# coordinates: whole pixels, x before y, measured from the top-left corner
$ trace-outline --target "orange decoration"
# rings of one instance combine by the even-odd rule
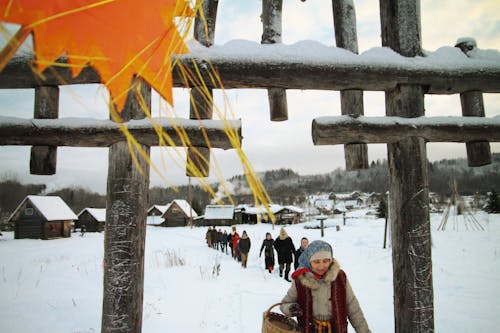
[[[188,49],[174,22],[176,16],[189,17],[195,15],[185,0],[16,0],[0,0],[0,20],[6,22],[20,24],[22,31],[32,31],[37,70],[42,71],[60,57],[65,56],[71,68],[73,76],[77,76],[85,66],[90,65],[98,72],[102,81],[110,91],[111,98],[118,110],[122,110],[134,75],[140,76],[172,105],[171,55],[175,54],[188,53]]]

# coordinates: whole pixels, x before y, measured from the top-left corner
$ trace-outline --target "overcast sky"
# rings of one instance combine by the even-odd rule
[[[282,168],[290,168],[301,174],[326,173],[345,166],[343,146],[314,146],[311,137],[311,121],[318,116],[340,115],[340,100],[338,92],[287,90],[289,120],[284,122],[270,122],[267,91],[254,89],[226,90],[232,113],[242,120],[243,148],[255,170],[260,171]],[[474,37],[479,48],[500,50],[500,4],[498,0],[467,1],[453,0],[421,0],[422,32],[422,49],[432,52],[443,46],[452,46],[459,37]],[[107,148],[82,148],[62,147],[58,149],[57,174],[53,176],[29,176],[29,163],[30,147],[0,147],[0,176],[15,176],[23,182],[46,183],[52,188],[74,185],[82,186],[101,193],[105,193],[107,170]],[[283,0],[283,43],[290,45],[302,40],[316,40],[328,46],[335,46],[331,1],[310,0],[303,2],[299,0]],[[248,1],[220,0],[219,4],[215,38],[215,44],[222,45],[231,40],[240,39],[261,42],[262,24],[260,20],[261,0]],[[106,105],[107,91],[98,85],[61,87],[59,117],[77,117],[108,118]],[[381,45],[378,1],[370,0],[354,1],[356,8],[359,53]],[[33,90],[0,90],[0,115],[33,118]],[[172,160],[173,148],[162,149],[152,148],[152,160],[162,171],[166,179],[173,184],[187,183],[183,158]],[[461,116],[459,96],[425,96],[426,116]],[[212,155],[225,178],[244,173],[235,151],[214,149]],[[428,157],[432,161],[447,158],[466,157],[465,144],[427,144]],[[364,92],[365,116],[385,116],[384,92]],[[175,110],[178,116],[188,118],[189,114],[187,89],[175,89],[174,96]],[[485,94],[484,99],[487,118],[500,115],[500,95]],[[386,145],[368,145],[369,161],[387,158]],[[151,176],[151,186],[168,186],[153,172]],[[224,110],[221,94],[216,92],[216,103]],[[500,144],[494,142],[491,146],[492,152],[500,152]],[[158,98],[155,93],[153,103],[153,112],[157,110]],[[212,171],[211,179],[216,179]]]

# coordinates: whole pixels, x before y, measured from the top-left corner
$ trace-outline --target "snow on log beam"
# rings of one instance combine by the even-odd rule
[[[481,141],[500,142],[500,117],[491,118],[477,117],[426,117],[414,118],[392,117],[367,117],[334,116],[330,117],[318,117],[312,121],[312,136],[314,145],[330,145],[356,143],[374,144],[379,143],[394,143],[412,137],[422,137],[428,142],[466,142]]]
[[[500,52],[493,50],[477,50],[473,59],[469,58],[456,47],[444,47],[423,57],[403,57],[388,48],[373,48],[358,56],[341,48],[331,47],[312,41],[305,41],[290,45],[277,44],[263,45],[248,41],[233,41],[221,46],[215,45],[207,49],[199,44],[190,43],[192,53],[180,56],[180,62],[191,71],[195,71],[193,61],[200,70],[207,70],[209,61],[218,72],[225,89],[240,88],[266,88],[336,90],[356,89],[374,91],[384,91],[393,89],[399,84],[423,85],[424,93],[433,94],[452,94],[475,90],[485,93],[500,93]],[[72,78],[68,68],[60,67],[51,67],[43,72],[45,81],[32,71],[31,57],[14,57],[0,74],[0,88],[32,88],[42,85],[54,85],[96,83],[100,82],[99,76],[91,68],[85,68],[77,78]],[[180,75],[174,70],[174,84],[178,87],[186,86]],[[206,86],[214,87],[208,75],[204,73]]]
[[[352,0],[333,0],[332,3],[334,22],[336,45],[357,54],[358,52],[358,46],[356,26],[356,17],[355,8]],[[346,170],[368,169],[368,150],[366,144],[344,144],[344,153],[346,164]],[[363,94],[363,90],[343,90],[340,92],[341,104],[341,115],[347,115],[360,116],[364,114]]]
[[[263,32],[261,40],[261,44],[273,44],[282,42],[282,0],[262,0],[262,13],[261,18],[263,26]],[[268,98],[270,110],[270,117],[271,121],[284,121],[288,119],[288,111],[286,94],[286,90],[281,88],[268,88]]]
[[[126,140],[120,129],[120,125],[110,120],[100,119],[77,118],[41,119],[26,119],[0,116],[0,145],[37,145],[60,146],[89,147],[106,147],[117,142]],[[183,142],[178,135],[178,129],[182,128],[186,133],[192,145],[198,147],[208,147],[207,143],[201,132],[201,128],[206,132],[212,148],[232,149],[233,147],[225,130],[238,131],[238,136],[241,141],[241,121],[226,122],[218,120],[190,120],[182,118],[162,118],[153,118],[153,123],[150,119],[132,120],[124,123],[128,130],[140,143],[150,146],[160,146],[157,131],[161,130],[164,136],[169,136],[176,146],[182,146]],[[168,145],[167,141],[162,145]]]

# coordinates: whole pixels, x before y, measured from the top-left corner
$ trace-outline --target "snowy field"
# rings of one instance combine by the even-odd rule
[[[277,269],[271,274],[264,270],[263,258],[259,258],[258,252],[266,231],[277,237],[280,228],[265,224],[238,226],[238,232],[247,231],[252,242],[248,266],[245,270],[229,256],[208,248],[204,240],[206,228],[168,228],[148,227],[146,245],[143,332],[149,333],[206,332],[238,332],[255,333],[261,331],[262,313],[272,304],[280,301],[290,284],[278,276]],[[13,233],[5,232],[0,240],[0,332],[17,333],[81,333],[100,332],[102,296],[103,233],[86,233],[82,238],[77,232],[70,238],[46,241],[38,240],[13,240]],[[456,225],[450,218],[446,231],[436,231],[442,216],[432,215],[432,248],[434,281],[435,331],[441,333],[500,332],[500,215],[476,214],[486,231],[469,231],[458,218]],[[351,215],[344,227],[341,217],[327,220],[324,240],[333,244],[335,256],[345,270],[359,300],[372,332],[393,332],[392,271],[391,248],[383,249],[384,221],[360,211]],[[320,239],[320,230],[303,228],[318,223],[314,221],[285,227],[297,247],[303,235],[311,240]],[[336,224],[341,225],[341,231],[336,231]],[[220,264],[220,271],[214,270]]]

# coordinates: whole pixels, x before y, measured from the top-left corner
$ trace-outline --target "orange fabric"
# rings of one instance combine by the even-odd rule
[[[88,63],[99,73],[101,80],[108,88],[112,99],[119,110],[123,108],[132,78],[136,74],[143,78],[172,105],[171,55],[189,52],[174,23],[175,16],[194,16],[185,0],[35,0],[0,0],[0,20],[21,25],[32,31],[37,64],[37,69],[41,71],[52,64],[59,57],[65,55],[72,68],[72,75],[76,76]]]

